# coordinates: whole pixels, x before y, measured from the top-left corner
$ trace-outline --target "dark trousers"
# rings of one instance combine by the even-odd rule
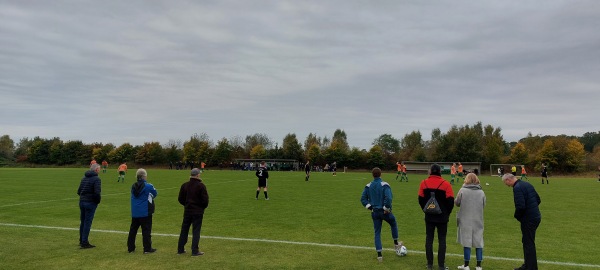
[[[201,226],[202,226],[203,214],[192,215],[188,214],[184,214],[178,245],[178,252],[182,252],[186,249],[184,248],[187,243],[188,239],[188,235],[190,226],[192,226],[192,243],[191,245],[192,249],[192,253],[199,253],[199,245]]]
[[[521,268],[525,270],[538,270],[537,261],[536,248],[535,243],[535,239],[536,231],[541,221],[532,221],[528,222],[526,221],[521,223],[522,241],[523,246],[524,258],[524,264]]]
[[[141,225],[142,231],[143,243],[144,251],[150,251],[152,248],[151,234],[152,226],[152,215],[147,216],[149,217],[133,218],[132,217],[129,233],[127,244],[129,252],[134,251],[136,248],[135,242],[138,229]]]
[[[426,241],[425,245],[427,262],[428,265],[433,265],[433,244],[435,231],[436,227],[438,231],[438,266],[441,267],[445,265],[446,246],[446,242],[447,228],[448,223],[442,223],[426,222]]]
[[[80,211],[80,230],[79,228],[80,235],[79,240],[80,244],[89,244],[88,237],[91,229],[92,223],[98,204],[93,202],[83,201],[79,201]]]

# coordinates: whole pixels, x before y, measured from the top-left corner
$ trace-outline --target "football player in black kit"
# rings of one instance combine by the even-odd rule
[[[258,200],[259,192],[260,194],[260,190],[262,187],[264,192],[265,198],[265,200],[269,200],[267,193],[267,180],[269,176],[265,161],[262,161],[255,174],[258,178],[258,186],[256,192],[256,200]]]
[[[546,184],[549,184],[548,179],[547,171],[547,167],[545,163],[542,163],[542,170],[541,174],[542,178],[542,184],[544,184],[544,177],[546,180]]]

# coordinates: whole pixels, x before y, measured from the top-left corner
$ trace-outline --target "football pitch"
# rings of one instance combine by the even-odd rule
[[[128,253],[126,243],[130,220],[130,189],[135,177],[135,169],[131,167],[124,183],[117,183],[117,173],[114,168],[102,175],[102,201],[96,212],[89,240],[97,248],[81,250],[78,245],[79,212],[77,190],[85,169],[32,169],[0,168],[0,269],[188,269],[200,267],[208,269],[425,269],[426,261],[424,252],[425,230],[423,215],[417,200],[418,185],[425,175],[409,174],[409,182],[397,182],[393,172],[384,172],[382,178],[390,184],[394,193],[393,210],[398,222],[400,238],[409,249],[406,257],[395,256],[388,224],[382,228],[383,262],[378,264],[373,245],[373,228],[369,213],[359,202],[364,185],[373,180],[369,172],[338,173],[335,177],[328,173],[313,172],[309,182],[304,181],[304,172],[270,172],[268,202],[262,193],[254,200],[257,181],[253,172],[207,170],[201,176],[208,189],[210,203],[205,213],[199,248],[207,254],[197,257],[189,257],[191,239],[187,244],[188,255],[176,255],[177,245],[183,210],[177,199],[180,185],[189,179],[189,171],[148,169],[148,180],[158,191],[153,222],[153,246],[159,250],[153,254],[142,254],[141,233],[137,238],[137,252]],[[542,185],[539,177],[530,176],[530,180],[540,195],[542,218],[536,239],[539,268],[544,270],[563,269],[600,269],[599,247],[600,211],[597,198],[600,184],[593,178],[550,178],[550,185]],[[520,265],[523,257],[519,224],[513,217],[514,207],[511,188],[504,186],[499,177],[481,176],[482,185],[486,195],[484,269],[511,269]],[[456,207],[449,221],[446,265],[452,270],[463,263],[462,248],[456,241]],[[453,188],[456,195],[461,185],[455,184]],[[433,248],[437,252],[437,237]]]

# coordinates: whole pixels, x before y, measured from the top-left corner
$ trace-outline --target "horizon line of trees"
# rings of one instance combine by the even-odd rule
[[[482,169],[486,170],[490,164],[506,163],[511,164],[523,164],[530,170],[539,170],[542,162],[547,164],[554,172],[569,173],[593,170],[600,165],[600,132],[587,132],[582,137],[564,135],[546,136],[530,134],[516,142],[505,142],[500,128],[478,122],[474,125],[452,126],[445,134],[438,128],[434,129],[429,140],[423,139],[420,131],[412,131],[399,139],[390,134],[383,134],[375,138],[369,150],[348,146],[347,135],[344,130],[336,129],[332,137],[320,137],[310,132],[302,144],[294,133],[288,133],[280,144],[270,139],[268,135],[260,133],[239,137],[223,138],[214,143],[206,133],[193,134],[187,141],[171,139],[165,145],[158,142],[146,142],[142,145],[132,145],[126,142],[117,147],[111,143],[104,144],[100,143],[85,144],[78,140],[64,142],[59,138],[22,138],[16,143],[7,135],[0,136],[0,164],[73,165],[88,165],[91,159],[95,159],[99,161],[106,160],[110,163],[132,162],[141,165],[166,165],[170,163],[191,161],[195,163],[206,162],[209,167],[228,168],[235,158],[272,159],[294,159],[303,162],[310,160],[315,165],[323,165],[336,161],[339,167],[345,166],[351,169],[369,169],[373,167],[379,167],[383,169],[394,169],[397,161],[447,162],[482,162]]]

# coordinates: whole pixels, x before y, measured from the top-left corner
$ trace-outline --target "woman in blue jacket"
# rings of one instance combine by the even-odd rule
[[[156,249],[152,248],[151,234],[152,224],[152,215],[154,212],[154,199],[157,195],[157,191],[154,186],[146,181],[147,173],[145,169],[141,168],[136,171],[137,182],[131,186],[131,209],[132,219],[127,243],[129,253],[134,252],[136,248],[135,241],[138,229],[141,225],[142,230],[144,253],[152,253],[156,251]]]

